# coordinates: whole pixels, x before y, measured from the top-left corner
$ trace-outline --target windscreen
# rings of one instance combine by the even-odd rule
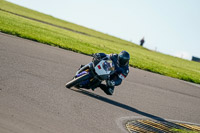
[[[114,71],[115,68],[113,62],[110,60],[108,60],[104,62],[103,65],[103,69],[106,71]]]

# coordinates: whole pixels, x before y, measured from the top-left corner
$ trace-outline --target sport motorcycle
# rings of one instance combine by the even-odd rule
[[[80,67],[73,78],[73,79],[66,83],[66,87],[69,88],[73,87],[78,88],[92,89],[93,90],[98,87],[101,83],[102,82],[110,79],[110,75],[114,74],[115,68],[113,61],[109,59],[106,57],[105,57],[101,59],[93,58],[92,62],[91,62],[86,65]]]

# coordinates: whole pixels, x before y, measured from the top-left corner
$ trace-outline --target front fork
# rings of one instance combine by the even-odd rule
[[[99,78],[98,79],[96,74],[94,74],[93,69],[94,69],[92,61],[91,63],[89,63],[86,65],[82,67],[76,72],[76,76],[74,77],[78,77],[84,74],[88,73],[90,74],[90,78],[89,79],[84,81],[80,83],[80,87],[86,88],[85,87],[89,89],[90,88],[94,89],[94,88],[98,87],[98,86],[101,82],[101,81]]]
[[[88,69],[89,70],[91,70],[93,67],[93,63],[92,62],[82,67],[77,71],[75,75],[77,76],[78,74]]]
[[[90,80],[92,76],[91,72],[93,65],[94,64],[90,63],[89,64],[82,66],[84,67],[78,68],[80,69],[76,72],[75,77],[76,78],[81,76],[85,74],[88,74],[89,72],[89,79],[86,80],[81,82],[80,84],[79,82],[79,85],[82,89],[82,87],[85,88],[90,82]]]

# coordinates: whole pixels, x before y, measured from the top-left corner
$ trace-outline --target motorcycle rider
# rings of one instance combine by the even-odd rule
[[[92,56],[96,59],[101,59],[107,57],[107,58],[112,60],[115,66],[115,71],[111,76],[110,74],[110,79],[106,81],[106,85],[104,84],[100,84],[99,87],[108,95],[112,95],[114,91],[114,87],[120,85],[123,79],[124,80],[126,78],[129,72],[129,64],[130,56],[128,52],[126,51],[122,51],[118,54],[110,54],[110,55],[103,53],[97,53]]]

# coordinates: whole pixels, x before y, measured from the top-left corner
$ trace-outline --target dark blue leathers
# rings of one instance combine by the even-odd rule
[[[95,58],[101,59],[105,57],[110,58],[113,62],[115,66],[115,70],[114,75],[113,73],[110,77],[110,81],[109,79],[106,83],[107,83],[107,85],[103,85],[101,84],[100,86],[104,91],[106,94],[111,95],[112,95],[112,94],[114,91],[114,86],[117,86],[121,84],[123,79],[125,79],[127,76],[129,72],[129,67],[128,65],[124,66],[119,66],[118,61],[118,54],[112,54],[108,55],[103,53],[97,53],[94,55],[94,59]]]

